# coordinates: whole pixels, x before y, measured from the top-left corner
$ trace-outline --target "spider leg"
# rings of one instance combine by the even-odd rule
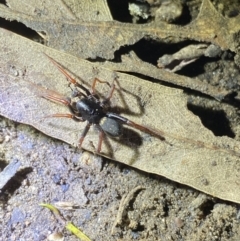
[[[65,113],[67,114],[63,113],[57,113],[50,115],[43,117],[44,118],[50,118],[54,117],[59,118],[69,118],[74,120],[76,121],[82,122],[86,121],[84,120],[80,117],[73,115],[75,114]]]
[[[52,58],[46,54],[44,53],[47,58],[55,65],[58,69],[67,79],[67,80],[75,86],[78,87],[84,91],[86,91],[84,92],[88,95],[92,95],[91,94],[88,89],[84,87],[84,86],[80,84],[65,71],[63,67]]]
[[[102,144],[105,134],[103,130],[99,124],[94,125],[96,126],[99,132],[99,138],[98,142],[97,153],[100,153],[102,145]]]
[[[71,102],[69,99],[62,95],[54,91],[47,89],[42,88],[40,93],[38,93],[38,95],[44,98],[52,101],[58,103],[64,104],[66,106],[70,106]]]
[[[91,94],[92,96],[97,98],[98,101],[99,99],[99,97],[97,93],[96,92],[95,87],[96,89],[96,84],[97,82],[106,84],[111,88],[107,98],[106,98],[102,101],[100,103],[101,106],[103,106],[109,102],[109,101],[112,97],[113,93],[115,89],[115,87],[114,82],[111,86],[109,83],[110,82],[99,80],[101,79],[95,78],[93,81],[91,89]]]
[[[85,137],[87,134],[91,126],[91,123],[88,122],[83,131],[80,137],[78,146],[79,146],[80,149],[81,147]]]
[[[74,111],[74,109],[71,104],[71,101],[67,98],[56,92],[51,90],[44,89],[41,93],[40,95],[44,98],[52,101],[58,103],[62,104],[68,107],[71,113],[67,114],[63,114],[59,113],[54,114],[43,117],[43,118],[58,117],[70,118],[76,121],[84,121],[81,117],[76,115]]]
[[[109,102],[113,95],[115,88],[115,84],[113,83],[110,90],[107,98],[104,98],[106,99],[102,102],[105,103]]]
[[[111,87],[112,86],[108,83],[110,82],[99,80],[101,79],[95,78],[93,81],[91,89],[91,93],[92,95],[96,95],[96,89],[95,91],[96,84],[97,82],[102,83],[104,83]]]
[[[153,136],[155,136],[161,139],[161,140],[165,140],[164,136],[163,138],[164,133],[162,131],[158,130],[154,130],[144,126],[138,124],[132,121],[128,120],[127,121],[125,124],[126,124],[137,129],[149,134]]]
[[[98,125],[96,125],[97,128],[99,132],[99,138],[97,150],[97,153],[100,153],[101,149],[104,136],[104,132],[100,126]],[[80,149],[81,147],[83,142],[92,124],[88,122],[83,131],[79,140],[79,144],[78,145]]]
[[[163,132],[159,130],[155,130],[151,128],[146,127],[142,125],[140,125],[124,117],[114,113],[109,113],[111,112],[105,114],[109,118],[110,118],[114,119],[123,124],[125,124],[141,131],[157,137],[161,139],[161,140],[165,140],[164,136],[164,132]]]

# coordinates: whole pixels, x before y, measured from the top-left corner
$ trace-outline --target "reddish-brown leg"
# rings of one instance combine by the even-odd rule
[[[60,94],[54,91],[46,89],[47,90],[42,91],[40,95],[40,96],[44,98],[52,101],[55,102],[63,104],[66,106],[70,106],[71,102],[64,96],[63,96]]]
[[[61,73],[65,75],[65,76],[68,80],[69,82],[77,86],[79,85],[79,83],[67,73],[59,63],[58,63],[52,58],[46,54],[44,53],[45,56],[56,66]]]
[[[54,117],[59,118],[68,118],[72,119],[76,121],[83,122],[84,120],[80,117],[78,117],[72,114],[58,113],[50,115],[43,117],[44,118],[50,118]]]
[[[102,103],[103,105],[109,102],[110,99],[112,98],[114,90],[115,90],[115,86],[114,82],[112,85],[108,84],[110,83],[106,81],[102,81],[97,78],[96,77],[93,81],[92,87],[91,91],[92,95],[96,95],[96,91],[95,90],[96,84],[97,82],[101,83],[105,83],[109,85],[109,87],[111,87],[110,91],[109,92],[108,97],[103,100]]]
[[[43,117],[46,118],[50,118],[52,117],[63,118],[61,117],[65,118],[69,118],[74,119],[75,116],[72,114],[67,114],[58,113],[50,115]]]
[[[138,124],[132,121],[128,120],[125,123],[128,125],[133,127],[144,132],[157,137],[161,139],[161,140],[165,140],[164,135],[164,133],[163,132],[159,130],[155,130],[144,126]]]
[[[81,117],[74,115],[73,111],[71,104],[71,101],[56,92],[48,90],[44,92],[40,95],[46,99],[59,103],[63,104],[69,108],[69,109],[73,114],[67,113],[69,114],[62,113],[58,113],[46,116],[44,118],[58,117],[62,118],[60,117],[66,118],[70,118],[76,121],[84,121]]]
[[[115,88],[115,84],[113,83],[110,90],[107,98],[104,98],[106,99],[102,102],[107,102],[112,98]]]
[[[99,138],[97,150],[97,153],[100,153],[101,149],[104,136],[104,132],[103,131],[99,125],[96,125],[97,128],[99,132]],[[85,127],[83,131],[79,140],[79,144],[78,145],[80,149],[81,147],[85,137],[87,134],[91,126],[91,123],[88,123]]]
[[[100,153],[102,147],[102,143],[104,138],[104,134],[103,130],[99,130],[99,138],[97,150],[97,153]]]
[[[80,88],[81,89],[86,92],[87,95],[91,95],[90,94],[89,90],[82,85],[80,84],[66,72],[62,66],[49,56],[46,53],[45,55],[58,69],[67,79],[67,80],[75,86]]]
[[[97,82],[102,83],[104,83],[110,86],[110,87],[112,86],[108,83],[110,82],[104,81],[102,81],[97,78],[96,77],[93,81],[91,89],[91,94],[93,95],[97,94],[96,93],[95,89],[96,85]]]
[[[79,140],[79,144],[78,145],[80,149],[81,147],[85,137],[87,134],[91,126],[90,122],[89,124],[88,122],[84,129]]]

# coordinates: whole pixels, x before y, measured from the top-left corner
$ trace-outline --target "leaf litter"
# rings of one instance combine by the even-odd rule
[[[92,4],[83,2],[78,16],[74,20],[70,19],[66,19],[65,14],[68,13],[63,6],[63,11],[58,11],[56,18],[59,21],[51,22],[53,9],[59,9],[59,6],[46,1],[46,7],[51,5],[50,11],[39,15],[37,10],[42,8],[41,3],[37,2],[31,4],[30,12],[26,12],[25,5],[14,0],[15,1],[8,1],[9,8],[0,4],[0,11],[1,17],[13,20],[17,20],[23,23],[27,26],[38,31],[43,31],[47,33],[49,46],[58,49],[63,49],[67,52],[82,58],[94,58],[97,56],[102,58],[109,59],[114,57],[114,53],[120,46],[133,44],[143,37],[148,36],[163,41],[171,36],[171,42],[179,42],[185,39],[190,39],[203,42],[210,42],[224,49],[229,49],[234,52],[238,51],[234,39],[235,35],[239,30],[239,16],[234,18],[229,19],[225,18],[219,14],[209,0],[204,0],[201,6],[200,12],[196,20],[184,27],[180,27],[162,22],[141,25],[124,23],[113,21],[106,21],[111,19],[106,9],[106,2],[104,1],[99,7],[99,12],[103,11],[103,16],[109,16],[100,20],[93,17],[96,15],[96,7],[90,6]],[[84,10],[88,12],[82,15],[80,13],[84,13]],[[80,41],[82,44],[78,44]]]
[[[105,59],[114,59],[114,52],[123,46],[132,45],[145,37],[155,39],[161,42],[169,43],[169,38],[171,39],[170,43],[176,43],[187,40],[192,40],[202,42],[211,43],[217,46],[223,50],[230,50],[236,53],[235,62],[239,67],[239,51],[238,47],[239,43],[238,33],[240,29],[239,22],[239,16],[234,18],[225,18],[217,11],[209,0],[203,0],[198,17],[188,25],[181,27],[163,22],[155,22],[141,25],[137,24],[123,23],[113,21],[108,9],[105,1],[97,1],[94,5],[89,2],[82,1],[75,6],[71,1],[54,5],[51,1],[46,1],[44,6],[38,1],[27,4],[27,10],[24,3],[13,0],[8,2],[8,7],[0,4],[0,16],[7,19],[20,21],[37,32],[44,37],[48,46],[57,49],[62,50],[78,57],[83,58],[95,59],[97,57]],[[157,69],[153,71],[158,73],[153,76],[160,81],[164,81],[199,91],[220,100],[222,100],[233,91],[220,89],[210,85],[205,81],[200,83],[200,80],[188,78],[186,85],[183,80],[177,81],[181,76]],[[137,71],[144,75],[150,72],[144,63],[140,63]],[[129,72],[128,67],[123,63],[118,65],[122,71]],[[53,15],[55,20],[53,21]]]
[[[170,179],[193,187],[204,192],[223,199],[236,202],[240,202],[240,194],[234,190],[238,189],[239,167],[239,142],[227,137],[217,137],[202,125],[201,121],[186,108],[186,98],[181,91],[151,83],[129,75],[117,73],[119,85],[112,101],[113,108],[120,110],[128,110],[127,114],[122,111],[122,115],[140,124],[147,126],[164,135],[165,141],[145,133],[126,128],[123,140],[116,140],[108,138],[104,142],[102,154],[110,158],[147,172],[164,176]],[[15,121],[32,125],[46,134],[76,146],[81,132],[85,124],[67,120],[53,118],[43,121],[42,117],[51,114],[67,111],[65,107],[38,97],[32,89],[31,83],[43,85],[38,88],[48,88],[64,95],[70,94],[65,78],[48,61],[42,53],[46,53],[60,63],[71,72],[85,80],[85,84],[89,87],[93,78],[95,77],[97,68],[97,77],[103,80],[112,81],[115,73],[107,69],[98,67],[86,61],[77,59],[71,56],[47,48],[11,33],[5,30],[1,30],[1,53],[2,57],[1,66],[1,94],[0,98],[1,114]],[[89,150],[89,143],[96,145],[99,136],[92,129],[82,148]],[[108,90],[106,86],[100,84],[97,88],[102,97]],[[12,75],[11,70],[13,66],[20,72],[24,72],[24,75]]]
[[[26,20],[26,5],[21,3],[21,6],[16,7],[13,9],[13,3],[19,2],[18,1],[8,1],[8,5],[10,8],[2,8],[0,12],[2,16],[10,19],[17,19],[19,21],[25,22],[28,26],[34,26],[33,29],[38,30],[40,34],[47,33],[43,35],[48,40],[50,39],[51,41],[48,42],[48,45],[52,40],[56,47],[61,50],[65,50],[68,53],[69,47],[72,47],[67,44],[64,44],[66,41],[71,41],[71,45],[76,48],[71,49],[73,55],[76,55],[82,57],[81,54],[86,54],[86,56],[105,56],[105,58],[112,58],[115,49],[126,44],[125,40],[128,41],[127,44],[132,44],[134,41],[138,41],[135,38],[133,42],[129,42],[129,38],[127,39],[124,32],[130,27],[131,31],[139,31],[140,27],[142,29],[142,26],[138,25],[116,23],[107,23],[96,22],[91,25],[88,21],[111,21],[112,19],[109,14],[105,1],[102,1],[106,12],[102,11],[102,8],[97,8],[98,11],[92,13],[92,10],[97,9],[89,5],[92,4],[88,1],[87,4],[84,1],[81,1],[82,6],[76,6],[69,1],[63,1],[58,2],[58,6],[57,7],[51,2],[54,11],[57,9],[57,14],[59,14],[59,19],[55,23],[58,22],[59,25],[52,25],[52,29],[48,22],[52,23],[52,16],[54,16],[52,9],[44,7],[44,5],[41,6],[38,5],[39,1],[30,6],[29,2],[26,3],[30,6],[27,12],[28,15]],[[37,98],[37,101],[32,88],[30,92],[28,92],[31,85],[29,83],[36,83],[44,87],[39,87],[38,90],[43,88],[44,91],[46,86],[49,89],[59,92],[68,96],[70,92],[65,83],[66,81],[54,68],[50,67],[49,63],[46,63],[46,59],[42,59],[41,52],[45,52],[57,59],[59,63],[63,64],[69,70],[72,72],[73,76],[83,77],[82,69],[72,65],[71,61],[76,61],[71,58],[68,61],[65,55],[60,57],[58,52],[50,51],[49,49],[39,49],[37,60],[44,64],[44,67],[39,66],[37,70],[34,67],[35,64],[29,65],[29,61],[24,66],[22,64],[18,65],[19,62],[23,63],[20,60],[23,60],[22,56],[24,56],[22,52],[27,51],[25,50],[21,52],[21,55],[17,55],[17,58],[20,59],[16,64],[14,63],[15,55],[10,58],[9,59],[8,63],[3,61],[6,68],[3,72],[5,72],[5,76],[8,76],[8,73],[10,73],[10,76],[19,79],[24,79],[27,83],[19,81],[20,87],[14,86],[14,82],[11,82],[15,88],[16,87],[18,91],[15,92],[21,92],[22,88],[25,90],[22,93],[27,95],[25,97],[33,98],[31,104],[27,100],[25,106],[13,105],[14,108],[9,108],[9,111],[12,109],[10,116],[14,116],[14,118],[11,118],[20,121],[24,119],[24,115],[27,115],[23,123],[28,123],[43,131],[45,127],[45,133],[52,136],[66,141],[66,139],[70,140],[69,143],[74,144],[72,143],[73,138],[75,141],[77,135],[81,133],[79,131],[82,128],[78,125],[75,128],[75,135],[72,134],[74,125],[69,123],[68,121],[52,120],[47,123],[40,123],[42,129],[37,127],[40,124],[35,122],[30,124],[31,120],[42,118],[42,114],[48,113],[51,114],[53,110],[55,114],[57,111],[64,111],[66,109],[56,105],[50,107],[50,104],[45,102],[38,106],[37,103],[41,103],[42,99],[41,100]],[[207,173],[207,168],[209,175],[216,175],[216,169],[219,174],[219,177],[216,177],[218,179],[217,184],[225,181],[225,177],[229,180],[229,177],[232,177],[233,184],[235,181],[236,187],[229,183],[229,186],[222,186],[228,194],[237,190],[238,180],[233,174],[237,173],[237,169],[234,173],[231,170],[235,168],[238,169],[237,161],[232,162],[232,156],[238,156],[238,149],[234,150],[234,145],[237,144],[233,139],[230,146],[228,141],[230,138],[226,138],[224,145],[222,141],[221,144],[219,142],[215,142],[215,139],[213,143],[210,135],[209,142],[207,142],[205,138],[206,133],[203,133],[203,137],[204,141],[198,139],[199,135],[202,135],[202,129],[205,129],[200,122],[198,122],[200,129],[198,133],[197,140],[186,137],[186,135],[181,136],[183,133],[178,133],[178,135],[172,135],[171,131],[166,130],[166,143],[161,143],[165,152],[163,152],[163,157],[166,158],[165,153],[172,151],[174,152],[174,148],[171,149],[169,147],[175,147],[176,150],[177,145],[179,143],[179,150],[182,150],[184,152],[183,156],[188,153],[188,160],[194,159],[194,155],[192,159],[192,154],[195,154],[195,150],[190,153],[191,148],[187,148],[189,144],[190,147],[195,147],[197,149],[196,156],[198,155],[201,149],[209,149],[211,154],[208,161],[204,162],[200,166],[193,166],[186,162],[186,169],[184,173],[186,177],[178,175],[178,167],[180,166],[170,162],[170,165],[165,168],[166,169],[169,167],[168,173],[171,171],[171,174],[177,174],[172,177],[179,176],[175,179],[172,179],[181,183],[190,182],[190,179],[197,179],[193,181],[194,185],[199,179],[203,186],[207,186],[210,185],[210,188],[214,189],[207,176],[200,176],[203,173]],[[237,47],[239,39],[237,36],[239,31],[239,17],[228,19],[221,16],[219,13],[217,13],[210,1],[203,1],[202,8],[200,10],[198,21],[193,22],[180,30],[189,30],[190,33],[186,38],[183,35],[179,34],[179,27],[173,25],[167,25],[163,23],[158,23],[158,26],[157,25],[151,28],[156,31],[156,28],[161,35],[161,30],[163,34],[166,29],[166,38],[164,38],[164,34],[160,36],[163,37],[161,41],[168,43],[168,36],[174,36],[173,41],[178,42],[185,39],[194,39],[201,42],[208,42],[209,38],[211,43],[212,41],[223,49],[230,49],[237,54],[235,55],[235,63],[239,65],[239,51]],[[150,118],[142,118],[145,115],[145,103],[147,108],[152,102],[151,90],[149,95],[146,94],[142,96],[145,90],[142,92],[141,85],[143,82],[140,81],[138,86],[139,90],[137,92],[138,95],[140,93],[140,98],[132,95],[135,93],[134,88],[130,89],[130,92],[125,89],[128,84],[122,86],[122,78],[127,79],[126,75],[120,75],[120,80],[121,80],[118,92],[114,94],[114,97],[117,101],[113,99],[113,105],[118,105],[117,111],[133,120],[133,119],[142,124],[142,119],[144,123],[143,124],[153,127],[159,131],[162,130],[160,125],[155,128],[155,125]],[[205,93],[219,100],[224,99],[230,92],[229,90],[219,89],[205,83],[201,84],[200,81],[197,83],[197,86],[194,86],[195,79],[189,78],[187,79],[187,88],[194,89],[194,88],[199,91]],[[226,226],[230,221],[231,225],[226,228],[232,227],[232,229],[230,228],[237,236],[237,230],[229,217],[232,215],[236,215],[237,210],[234,210],[234,207],[225,208],[218,204],[214,206],[213,210],[215,214],[213,218],[212,226],[217,222],[219,225],[222,216],[224,219],[224,223],[221,226],[224,229],[224,225]],[[98,33],[97,36],[99,39],[97,41],[102,43],[101,47],[98,49],[99,51],[95,53],[96,49],[93,48],[95,46],[96,35],[92,29],[94,30],[97,25],[99,29],[107,31],[107,27],[116,26],[117,30],[123,32],[124,41],[121,42],[117,37],[111,37],[111,41],[109,46],[109,42],[106,41],[101,41]],[[197,211],[201,206],[209,205],[209,202],[211,206],[211,200],[202,194],[200,198],[198,197],[195,200],[197,202],[201,199],[201,201],[196,208],[196,212],[192,213],[194,215],[196,214],[198,218],[195,219],[198,236],[201,235],[201,238],[206,241],[206,235],[203,235],[204,232],[206,234],[206,229],[208,234],[209,222],[207,220],[211,219],[211,214],[205,217],[204,225],[202,225],[202,219],[198,217],[203,216],[200,210],[200,215]],[[75,40],[80,40],[72,34],[67,35],[67,40],[58,35],[58,31],[61,30],[63,32],[72,31],[74,28],[70,28],[67,25],[69,21],[71,24],[70,25],[79,24],[79,19],[81,19],[81,24],[83,27],[78,29],[86,29],[86,34],[89,34],[89,38],[82,39],[82,41],[77,43],[78,45],[72,44]],[[139,155],[139,151],[143,150],[141,148],[142,145],[145,146],[147,142],[153,138],[148,135],[144,136],[144,133],[137,133],[137,131],[132,140],[138,140],[134,142],[134,148],[137,151],[135,156]],[[108,71],[103,68],[102,70],[99,66],[97,69],[101,69],[101,71],[96,72],[88,65],[90,64],[85,62],[85,64],[82,63],[81,67],[84,66],[84,68],[91,68],[88,74],[86,74],[86,82],[85,83],[89,87],[91,84],[92,77],[95,77],[96,73],[112,80],[113,76],[102,72]],[[143,67],[145,65],[151,69],[151,71],[154,69],[154,75],[157,76],[157,68],[155,67],[143,62],[143,61],[137,62],[135,56],[130,55],[131,68],[137,65],[138,69],[135,68],[133,72],[139,71],[138,72],[144,71],[142,72],[144,74],[147,72],[146,70],[148,69]],[[170,83],[174,82],[175,79],[180,80],[180,83],[176,81],[176,85],[184,86],[184,77],[174,73],[170,73],[167,75],[164,74],[164,70],[161,73],[160,77],[154,77],[156,79],[162,80],[168,82],[170,78]],[[165,224],[169,233],[171,232],[171,236],[176,239],[179,238],[177,233],[181,234],[181,229],[178,229],[176,233],[170,231],[175,230],[174,228],[172,229],[168,220],[171,218],[173,213],[168,218],[168,213],[165,213],[164,210],[161,212],[163,216],[161,220],[166,220]],[[151,198],[155,204],[157,196],[152,189],[143,193],[145,195],[143,199],[147,200],[147,203],[151,203]],[[212,151],[219,152],[221,157],[223,152],[225,157],[226,164],[221,163],[222,157],[220,158],[221,165],[212,158]],[[89,137],[88,145],[92,152],[94,150],[94,143],[96,143],[97,137],[96,133],[93,131]],[[128,72],[129,65],[123,63],[123,65],[113,66],[113,68],[106,65],[104,66],[115,71],[117,70]],[[179,109],[178,108],[178,103],[174,107],[181,111],[184,108],[183,116],[187,110],[185,96],[182,96],[181,99]],[[189,215],[184,216],[184,212],[188,212],[192,207],[189,208],[187,204],[186,211],[183,210],[181,205],[181,211],[179,209],[176,214],[178,216],[183,215],[182,217],[189,218]],[[221,228],[216,228],[212,235],[218,236],[219,235],[226,237],[225,234],[221,233]],[[129,146],[128,138],[122,139],[121,144],[123,149]],[[103,86],[97,86],[103,97],[108,89]],[[172,199],[171,188],[168,187],[166,190],[169,191],[165,199],[166,202],[170,201],[172,203],[172,200],[167,200],[171,196]],[[157,112],[164,116],[163,121],[166,116],[167,111],[169,111],[169,108],[163,109],[162,114],[161,111]],[[30,106],[30,110],[34,110],[21,113],[18,111],[14,113],[16,109],[25,110]],[[164,235],[165,231],[162,229],[162,225],[153,227],[161,231],[161,235]],[[159,214],[159,209],[162,205],[157,205],[155,210],[153,216]],[[165,195],[165,191],[162,189],[160,190],[156,187],[157,191],[156,193]],[[182,95],[181,91],[175,91],[173,95],[177,97],[178,95]],[[132,136],[127,134],[135,134],[129,130],[126,131],[125,135],[127,137]],[[147,218],[147,229],[151,229],[151,224],[149,224],[149,217]],[[173,207],[167,203],[165,207],[170,208],[170,212],[173,211]],[[166,93],[161,89],[157,89],[155,93]],[[61,136],[62,131],[59,131],[59,129],[63,128],[63,133],[69,133],[64,136]],[[144,159],[153,157],[148,152]],[[144,215],[141,216],[141,224],[144,223]],[[150,151],[155,151],[159,148],[152,147]],[[228,200],[235,200],[235,195],[232,195],[232,199],[227,198]],[[212,168],[209,168],[209,165],[203,165],[211,162]],[[26,56],[31,59],[35,58],[29,54]],[[171,101],[166,97],[171,108]],[[108,147],[114,146],[110,140],[110,144]],[[74,193],[77,198],[79,195],[75,191]],[[139,80],[135,78],[130,78],[132,82],[133,80]],[[196,238],[194,233],[191,240]],[[129,183],[134,178],[131,176]],[[115,44],[115,40],[121,44]],[[123,56],[123,58],[129,58],[129,56]],[[224,138],[216,138],[220,140],[224,140]],[[105,155],[111,154],[111,151],[109,153],[106,152]],[[16,100],[20,99],[22,102],[23,98],[21,97]],[[40,113],[37,112],[39,111],[39,106],[41,107]],[[94,237],[95,234],[93,232],[91,237]],[[193,24],[201,26],[198,28]],[[161,116],[159,122],[156,123],[159,124],[160,121],[162,121]],[[141,210],[143,215],[145,209]],[[32,13],[35,13],[35,16],[33,18]],[[83,18],[87,23],[82,22]],[[75,28],[75,35],[78,28]],[[101,224],[97,224],[98,227],[101,227]],[[198,35],[197,30],[201,30]],[[150,86],[155,89],[155,85]],[[10,94],[8,91],[4,95]],[[130,100],[127,104],[125,100]],[[184,159],[181,164],[185,164]],[[134,219],[132,223],[137,223]],[[101,236],[101,231],[97,233]],[[39,17],[38,21],[33,22]],[[161,99],[166,106],[168,105]],[[54,39],[57,36],[57,42]],[[81,50],[85,48],[86,52]],[[148,73],[147,76],[153,76]],[[145,85],[151,89],[148,84]],[[11,101],[10,105],[15,103]],[[178,124],[178,118],[175,124]],[[199,162],[203,160],[200,157]],[[61,6],[61,4],[65,4],[65,6]],[[43,20],[43,16],[47,17]],[[152,24],[145,25],[147,27]],[[67,30],[63,28],[67,26]],[[36,168],[37,164],[33,164]],[[187,183],[187,185],[195,186]],[[48,16],[51,16],[51,21]],[[12,86],[9,89],[14,89]],[[149,119],[152,122],[149,124]],[[197,170],[192,170],[193,167]],[[147,179],[144,185],[147,184]],[[174,195],[177,190],[174,190]],[[212,195],[214,195],[214,192],[211,192]],[[131,212],[128,211],[128,216]],[[129,224],[129,229],[132,230]],[[120,96],[122,92],[124,95]],[[174,116],[175,111],[172,112]],[[77,10],[80,9],[81,11],[79,12]],[[81,19],[81,16],[85,16]],[[216,37],[216,43],[214,39]],[[176,117],[180,117],[177,114]],[[181,122],[179,126],[183,124]],[[44,157],[40,158],[44,160]],[[140,184],[138,182],[136,186]],[[124,190],[127,188],[124,186]],[[218,191],[217,188],[214,191]],[[154,68],[151,68],[149,66],[154,67]],[[158,157],[159,153],[156,154]],[[155,173],[155,170],[153,166],[154,172]],[[22,14],[20,9],[22,9]],[[193,31],[191,32],[191,27]],[[54,46],[50,44],[49,46]],[[188,83],[188,81],[193,81]],[[13,92],[11,94],[16,94]],[[224,171],[224,166],[225,166],[225,171]],[[82,174],[79,173],[78,176]],[[56,187],[54,186],[54,191]],[[126,28],[123,28],[124,25]],[[172,115],[169,115],[172,118]],[[189,119],[190,122],[192,119]],[[163,124],[164,127],[166,124]],[[117,180],[117,177],[114,178]],[[38,180],[41,182],[41,179]],[[144,206],[146,203],[143,203]],[[215,206],[218,206],[216,209]],[[124,224],[121,226],[124,227]],[[218,193],[216,195],[218,197]],[[99,181],[97,177],[96,178]]]

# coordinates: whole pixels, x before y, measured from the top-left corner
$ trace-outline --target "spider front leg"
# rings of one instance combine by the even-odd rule
[[[96,89],[95,91],[96,85],[97,82],[101,83],[105,83],[106,84],[110,87],[112,86],[108,83],[110,82],[99,80],[101,79],[95,78],[94,78],[91,88],[91,93],[92,95],[96,95]]]
[[[67,79],[69,82],[70,85],[72,83],[74,86],[79,88],[83,90],[87,95],[87,96],[91,95],[90,91],[82,85],[79,83],[66,72],[63,67],[52,58],[46,54],[45,55],[58,69]]]
[[[97,82],[101,83],[105,83],[106,84],[111,88],[107,98],[106,98],[101,102],[104,106],[112,97],[113,93],[115,89],[115,85],[114,82],[111,86],[109,83],[110,82],[99,80],[101,79],[95,78],[93,81],[91,89],[91,93],[93,96],[97,96],[98,98],[98,95],[96,93],[96,84]]]
[[[71,113],[57,113],[43,117],[45,118],[49,118],[53,117],[60,118],[68,118],[72,119],[76,121],[84,121],[81,117],[76,115],[69,99],[54,91],[50,90],[45,90],[39,95],[44,98],[51,101],[62,104],[68,107]]]

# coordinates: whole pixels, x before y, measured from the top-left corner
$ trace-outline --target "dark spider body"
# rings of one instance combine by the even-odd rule
[[[100,103],[95,101],[94,98],[83,98],[76,102],[76,109],[78,113],[79,113],[83,120],[87,120],[89,123],[94,124],[99,124],[100,120],[105,116],[105,113],[102,106],[101,107]]]
[[[105,133],[113,137],[118,137],[122,135],[123,124],[127,125],[150,134],[157,136],[160,136],[155,132],[149,129],[115,113],[106,111],[107,103],[109,103],[115,89],[115,85],[110,86],[109,82],[98,80],[100,79],[95,78],[92,85],[91,91],[90,91],[74,79],[54,60],[50,57],[46,55],[57,68],[68,78],[69,84],[73,84],[76,88],[72,89],[72,94],[75,100],[64,97],[55,92],[46,93],[42,93],[42,97],[66,105],[69,109],[71,113],[65,114],[58,113],[46,117],[61,117],[70,118],[76,121],[82,122],[87,121],[87,124],[84,129],[79,140],[79,147],[81,148],[83,141],[89,130],[92,124],[96,127],[99,133],[99,140],[97,150],[99,153],[101,150],[102,143]],[[98,96],[95,92],[95,88],[96,82],[104,83],[108,84],[111,88],[108,97],[101,101],[100,101]],[[161,139],[165,138],[160,137]]]
[[[122,125],[125,121],[125,118],[121,118],[123,122],[122,124],[113,118],[117,116],[113,114],[115,113],[106,113],[101,105],[101,101],[100,103],[95,97],[90,96],[90,98],[83,98],[76,102],[76,107],[77,113],[79,113],[82,118],[82,119],[87,121],[91,124],[99,125],[105,133],[106,133],[111,136],[116,137],[120,136],[122,133]],[[119,121],[121,121],[120,118]]]

